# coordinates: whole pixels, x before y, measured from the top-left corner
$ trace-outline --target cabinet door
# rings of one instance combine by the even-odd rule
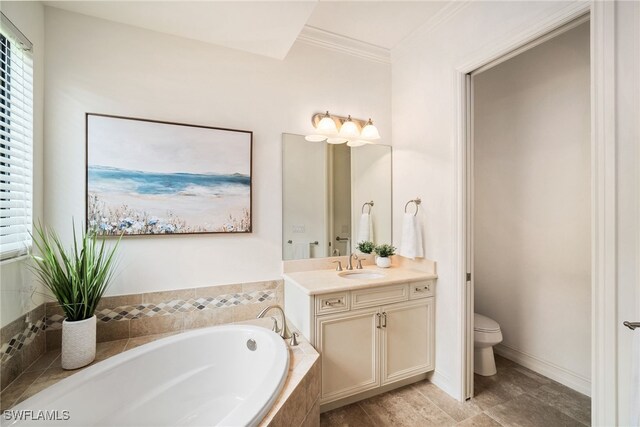
[[[419,300],[390,305],[382,307],[381,359],[382,371],[382,377],[381,384],[386,384],[433,370],[434,327],[433,297]]]
[[[316,348],[321,353],[322,373],[321,404],[325,403],[378,387],[380,383],[379,354],[379,327],[380,316],[378,308],[373,308],[321,316],[316,317]]]

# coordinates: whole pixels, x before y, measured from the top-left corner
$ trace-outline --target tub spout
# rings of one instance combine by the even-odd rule
[[[287,339],[291,338],[291,334],[288,328],[285,315],[283,309],[278,305],[271,305],[262,310],[257,316],[257,318],[263,318],[266,314],[266,313],[272,309],[278,310],[282,317],[282,321],[283,325],[280,334],[283,339]]]

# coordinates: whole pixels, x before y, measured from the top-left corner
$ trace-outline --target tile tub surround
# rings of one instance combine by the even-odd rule
[[[187,330],[207,326],[236,322],[253,318],[264,308],[273,304],[283,304],[283,285],[281,280],[266,281],[137,294],[103,297],[96,311],[97,321],[97,342],[103,342]],[[64,316],[60,307],[54,303],[47,303],[46,308],[47,323],[46,330],[46,349],[51,350],[61,348],[61,327]]]
[[[284,304],[282,280],[272,280],[247,283],[194,288],[190,289],[103,297],[97,309],[97,342],[103,342],[187,330],[201,327],[241,321],[254,318],[265,307],[272,304]],[[57,303],[49,301],[0,329],[0,389],[4,389],[46,351],[61,348],[61,329],[64,313]]]
[[[45,330],[46,321],[45,316],[45,304],[41,305],[0,329],[0,389],[4,389],[24,371],[28,367],[45,352],[46,345]]]
[[[284,387],[270,411],[261,422],[260,427],[289,425],[296,426],[319,426],[320,362],[319,355],[305,339],[300,337],[298,346],[289,347],[290,355],[289,372]],[[61,380],[85,368],[73,371],[64,371],[60,365],[60,350],[52,350],[47,352],[38,359],[15,381],[6,389],[0,393],[0,411],[6,410]],[[145,336],[99,343],[97,350],[96,360],[93,364],[130,349],[176,333],[176,332]],[[238,323],[252,324],[271,328],[271,319],[254,319]]]
[[[502,357],[495,356],[499,374],[489,377],[475,376],[475,397],[468,402],[459,402],[426,380],[346,406],[323,413],[321,417],[321,427],[345,426],[454,426],[484,426],[488,427],[515,426],[543,427],[550,426],[590,426],[590,401],[588,397]]]

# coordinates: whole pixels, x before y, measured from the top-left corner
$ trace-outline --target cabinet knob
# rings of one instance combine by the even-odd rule
[[[331,306],[342,303],[340,299],[334,299],[332,300],[326,300],[325,303],[326,306]]]

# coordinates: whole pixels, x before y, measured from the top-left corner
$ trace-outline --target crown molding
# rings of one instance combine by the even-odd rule
[[[296,39],[299,41],[311,45],[353,56],[370,61],[387,64],[391,64],[391,53],[389,49],[384,48],[317,28],[306,25]]]
[[[450,20],[461,11],[471,4],[474,0],[457,0],[449,2],[425,22],[400,41],[392,50],[393,58],[398,58],[408,53],[412,50],[406,47],[407,43],[417,37],[423,37],[433,32],[438,28]]]

